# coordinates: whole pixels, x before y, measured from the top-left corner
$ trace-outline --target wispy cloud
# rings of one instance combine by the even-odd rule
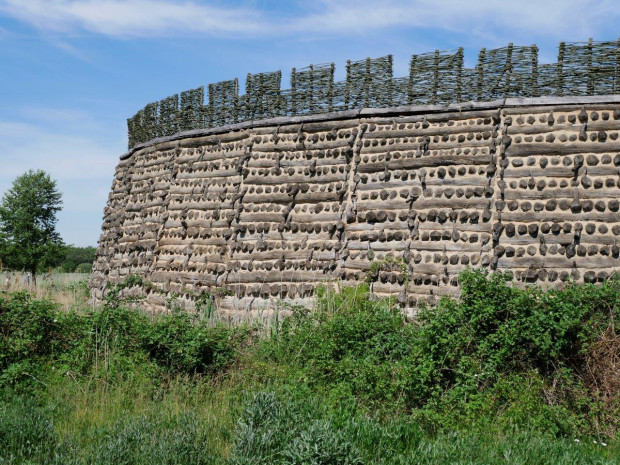
[[[614,25],[620,14],[615,1],[605,0],[599,1],[585,0],[550,0],[543,2],[536,0],[507,1],[487,0],[466,1],[460,0],[415,0],[411,1],[393,0],[384,0],[379,3],[367,0],[320,0],[314,12],[296,20],[294,28],[307,31],[340,31],[344,33],[359,33],[398,26],[407,27],[440,29],[455,32],[493,35],[501,31],[521,31],[530,33],[560,35],[581,35],[599,32],[602,24]]]
[[[182,35],[200,33],[215,35],[243,32],[249,34],[258,33],[264,20],[259,12],[249,8],[225,8],[191,2],[178,2],[167,0],[1,0],[0,9],[6,14],[23,21],[43,30],[70,34],[84,31],[112,36],[128,37]]]
[[[23,118],[29,115],[35,119],[24,122],[0,120],[0,150],[2,165],[0,172],[0,195],[8,189],[15,178],[30,169],[41,169],[49,173],[52,178],[57,181],[59,190],[63,193],[63,210],[59,216],[58,229],[65,241],[81,245],[93,245],[100,232],[100,221],[114,173],[114,167],[118,161],[118,154],[122,152],[122,142],[105,144],[93,129],[92,118],[71,110],[47,108],[40,108],[39,118],[35,108],[29,108],[18,112]],[[64,123],[73,122],[62,130],[58,128]],[[82,125],[78,124],[79,118],[84,118],[86,122]]]
[[[90,179],[103,177],[108,178],[112,175],[120,150],[110,150],[103,147],[97,141],[76,133],[61,133],[28,123],[0,121],[0,153],[3,153],[2,159],[3,167],[0,176],[0,186],[29,169],[42,169],[51,173],[58,179]]]
[[[87,32],[116,37],[154,37],[180,35],[230,36],[237,35],[244,37],[327,34],[334,35],[360,35],[396,27],[411,28],[427,28],[500,38],[512,35],[520,38],[531,33],[570,40],[574,37],[600,36],[603,31],[614,31],[620,15],[616,0],[526,0],[516,1],[478,0],[471,2],[460,0],[385,0],[378,2],[371,0],[318,0],[295,9],[272,6],[270,10],[256,7],[256,2],[226,7],[211,2],[159,0],[0,0],[0,11],[43,30],[67,34]]]

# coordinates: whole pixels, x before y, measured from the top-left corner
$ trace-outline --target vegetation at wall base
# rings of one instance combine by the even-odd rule
[[[127,308],[117,296],[101,308],[62,309],[50,301],[35,299],[26,292],[0,295],[0,463],[139,464],[343,464],[470,463],[597,464],[620,463],[619,419],[620,415],[620,334],[616,324],[620,311],[620,280],[612,278],[600,285],[570,283],[563,290],[517,289],[504,275],[469,270],[460,276],[462,294],[459,300],[444,299],[437,307],[423,309],[418,320],[409,323],[391,302],[372,300],[365,285],[335,293],[319,291],[317,308],[312,312],[298,308],[269,328],[253,322],[234,326],[217,320],[217,310],[208,318],[176,311],[153,317]]]

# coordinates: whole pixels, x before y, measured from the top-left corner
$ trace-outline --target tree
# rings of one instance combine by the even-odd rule
[[[78,247],[73,245],[69,245],[66,247],[65,256],[59,265],[64,272],[71,273],[76,272],[77,267],[81,265],[81,269],[86,269],[86,265],[92,265],[95,259],[96,253],[96,248],[91,246],[83,247]]]
[[[12,187],[4,195],[0,204],[0,256],[5,266],[15,269],[21,269],[31,273],[36,285],[36,272],[46,267],[55,265],[64,255],[64,244],[55,228],[57,221],[56,214],[61,210],[62,202],[62,195],[57,189],[56,182],[45,172],[41,170],[30,170],[14,180]]]

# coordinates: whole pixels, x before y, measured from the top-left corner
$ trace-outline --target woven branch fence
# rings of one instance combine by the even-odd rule
[[[206,104],[204,88],[191,89],[147,105],[128,121],[128,145],[130,149],[149,140],[189,130],[216,127],[229,124],[275,117],[315,114],[361,108],[378,108],[405,105],[440,104],[490,100],[505,97],[525,97],[620,94],[620,41],[595,42],[591,39],[587,42],[559,43],[557,63],[539,65],[537,46],[509,46],[491,50],[481,49],[475,69],[463,66],[463,49],[434,52],[411,56],[409,77],[393,77],[393,59],[391,55],[378,58],[346,62],[346,81],[334,82],[335,64],[312,65],[299,70],[292,68],[289,89],[281,90],[282,71],[246,75],[245,95],[239,95],[238,79],[209,84]]]

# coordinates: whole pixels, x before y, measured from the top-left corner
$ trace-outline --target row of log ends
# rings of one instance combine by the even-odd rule
[[[121,283],[128,275],[139,274],[147,284],[129,290],[146,308],[162,312],[173,295],[190,309],[202,293],[217,296],[222,313],[231,318],[271,311],[281,303],[310,305],[315,287],[326,283],[334,288],[368,282],[375,297],[393,297],[412,313],[421,302],[433,302],[444,295],[458,295],[458,274],[469,266],[511,273],[518,285],[560,286],[569,281],[600,282],[620,270],[620,110],[613,104],[574,105],[566,102],[539,106],[523,106],[416,115],[376,116],[307,123],[281,121],[279,125],[165,142],[143,149],[120,161],[107,205],[91,287],[94,300],[102,300],[107,283]]]

